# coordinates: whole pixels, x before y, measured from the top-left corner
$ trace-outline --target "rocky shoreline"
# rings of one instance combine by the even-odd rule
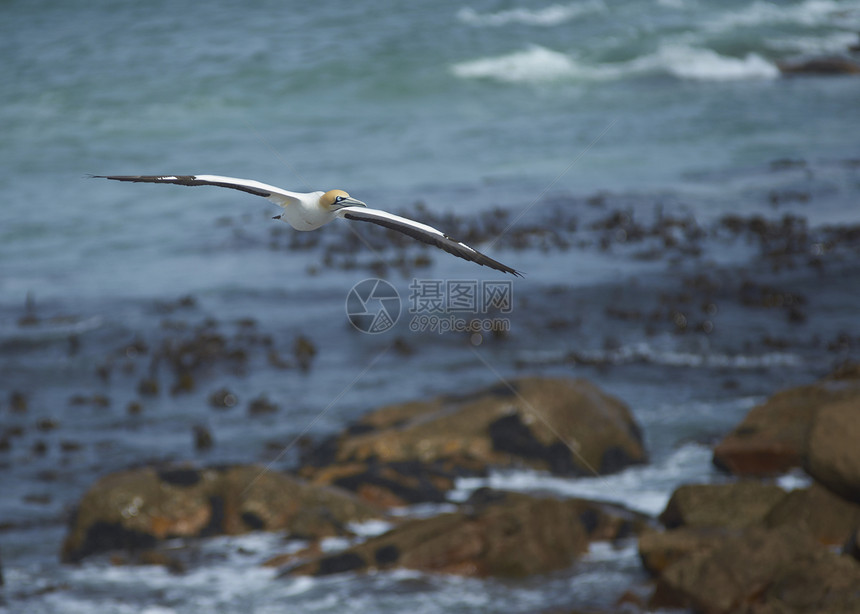
[[[57,530],[71,516],[60,554],[62,577],[77,565],[152,565],[190,576],[214,563],[201,554],[220,537],[260,532],[285,544],[264,549],[251,567],[268,579],[278,574],[283,584],[339,575],[359,586],[377,570],[487,579],[476,585],[582,579],[592,554],[606,548],[625,557],[618,585],[592,601],[626,612],[675,607],[711,612],[759,611],[849,611],[858,558],[858,463],[854,451],[860,372],[849,364],[814,384],[777,391],[792,382],[807,381],[856,354],[858,343],[850,300],[860,233],[857,225],[813,225],[801,211],[820,194],[812,178],[823,171],[805,160],[776,160],[763,172],[769,182],[759,198],[781,218],[755,210],[707,218],[647,195],[600,193],[584,198],[559,195],[501,241],[521,254],[564,252],[640,267],[644,274],[600,275],[596,285],[548,279],[517,294],[518,330],[479,346],[505,373],[530,374],[472,390],[489,376],[480,362],[451,357],[451,347],[476,348],[469,337],[426,335],[398,336],[391,345],[389,376],[354,387],[348,404],[308,431],[330,399],[331,373],[352,373],[382,347],[319,328],[244,316],[249,303],[261,315],[276,301],[278,318],[303,306],[305,297],[279,290],[236,308],[203,294],[137,304],[112,323],[93,316],[65,316],[56,304],[29,297],[4,348],[10,356],[26,347],[31,364],[63,357],[56,389],[42,392],[39,370],[0,400],[10,419],[0,434],[3,468],[15,468],[21,505],[0,526],[18,539],[39,522]],[[411,242],[384,248],[380,260],[346,232],[333,229],[325,242],[296,246],[273,234],[267,249],[316,253],[319,267],[413,274],[428,262],[410,263]],[[504,209],[473,216],[436,218],[415,206],[418,216],[476,243],[494,236],[511,222]],[[16,584],[25,547],[4,548],[7,586]],[[624,480],[654,468],[660,476],[639,493],[624,491]],[[504,489],[507,475],[537,483],[514,492],[461,486],[492,483]],[[700,456],[683,470],[662,466],[667,454],[683,463],[687,441]],[[791,471],[812,482],[788,493],[775,478]],[[417,399],[381,407],[378,399],[399,399],[406,379]],[[365,238],[382,249],[389,237],[370,231]],[[841,160],[835,170],[854,172],[857,160]],[[643,491],[649,514],[631,509]],[[740,412],[775,390],[740,421]],[[712,446],[715,472],[707,468],[707,447]],[[41,559],[52,559],[56,534]],[[89,487],[71,515],[67,506]],[[663,510],[656,509],[682,481]],[[550,494],[536,485],[551,479]]]
[[[257,531],[282,531],[288,539],[306,539],[310,546],[272,558],[264,564],[279,568],[283,576],[352,573],[399,568],[475,577],[523,578],[570,567],[596,540],[617,543],[636,538],[643,568],[652,579],[618,598],[624,612],[678,607],[707,612],[855,612],[860,599],[860,451],[856,448],[860,396],[860,366],[847,365],[814,384],[783,390],[750,411],[745,419],[714,446],[713,463],[727,474],[722,483],[680,485],[657,519],[630,510],[618,503],[480,489],[463,503],[437,506],[438,512],[424,517],[390,513],[418,503],[444,503],[457,478],[517,466],[571,478],[584,475],[605,475],[648,460],[637,424],[626,406],[588,381],[559,378],[523,378],[466,394],[408,402],[371,411],[340,432],[304,450],[301,467],[294,476],[251,465],[224,467],[146,467],[107,475],[94,484],[77,506],[60,557],[70,564],[100,553],[111,553],[113,563],[160,564],[180,573],[193,563],[183,560],[181,550],[163,548],[165,540]],[[791,468],[803,468],[813,480],[810,486],[786,492],[771,479]],[[331,552],[320,548],[321,539],[334,536],[347,537],[347,547]],[[368,537],[355,527],[370,520],[381,522],[384,531]]]

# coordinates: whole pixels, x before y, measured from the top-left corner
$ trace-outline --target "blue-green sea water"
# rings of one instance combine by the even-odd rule
[[[779,65],[823,55],[850,58],[860,30],[860,2],[853,0],[740,1],[653,0],[365,2],[170,2],[9,0],[0,3],[0,436],[0,550],[5,580],[0,612],[336,612],[348,607],[367,612],[525,612],[610,607],[628,586],[643,581],[634,548],[599,548],[563,573],[518,584],[407,573],[283,581],[258,564],[284,547],[279,537],[261,535],[205,542],[203,564],[180,577],[159,568],[111,567],[102,559],[71,568],[57,562],[67,514],[89,485],[105,473],[146,462],[267,462],[296,435],[324,436],[380,404],[474,389],[503,378],[535,373],[589,378],[628,403],[645,431],[653,464],[607,479],[558,480],[527,473],[492,476],[491,485],[607,498],[655,514],[679,482],[720,479],[711,468],[708,444],[738,421],[753,404],[784,386],[812,381],[843,360],[858,358],[858,244],[845,229],[860,225],[860,77],[845,75],[782,76]],[[386,249],[387,233],[369,248],[338,221],[318,231],[319,246],[269,218],[278,211],[262,199],[231,190],[113,183],[87,175],[198,173],[250,178],[297,191],[342,188],[368,204],[461,230],[497,214],[505,216],[499,231],[474,235],[475,246],[527,275],[515,282],[507,336],[410,330],[407,299],[413,279],[497,281],[502,275],[429,248]],[[227,335],[249,321],[285,357],[302,334],[318,348],[311,369],[280,369],[258,352],[242,373],[215,370],[202,374],[192,392],[141,397],[137,383],[154,368],[131,347],[210,321]],[[344,308],[349,289],[365,278],[389,278],[404,299],[403,317],[387,334],[365,335],[350,328]],[[755,242],[764,233],[733,236],[725,216],[801,225],[786,261]],[[225,385],[241,400],[233,412],[213,412],[206,398]],[[250,417],[243,407],[262,394],[281,407],[275,414]],[[216,442],[210,451],[194,450],[192,426],[209,427]],[[373,264],[400,255],[430,262],[414,267]],[[636,229],[659,221],[666,233],[641,240]],[[295,450],[287,451],[277,468],[295,467]],[[27,411],[14,408],[16,392],[27,399]],[[487,482],[464,481],[459,495]],[[107,398],[108,407],[73,399]]]

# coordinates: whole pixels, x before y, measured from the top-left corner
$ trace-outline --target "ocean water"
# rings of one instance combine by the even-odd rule
[[[518,583],[451,578],[404,572],[284,581],[258,563],[286,548],[282,536],[254,535],[199,543],[201,564],[180,577],[152,567],[111,567],[103,559],[62,567],[57,557],[69,511],[89,485],[104,473],[147,462],[257,462],[288,470],[298,462],[297,436],[322,437],[381,404],[475,389],[505,378],[531,374],[586,377],[627,402],[643,428],[652,463],[617,475],[567,480],[525,472],[503,472],[459,483],[452,502],[482,485],[595,497],[657,514],[678,483],[724,479],[710,467],[709,445],[761,400],[782,387],[812,381],[845,360],[860,358],[857,303],[860,208],[860,81],[855,77],[781,77],[778,62],[847,52],[860,32],[860,2],[831,0],[702,2],[694,0],[542,2],[456,1],[411,4],[253,1],[182,7],[160,0],[34,1],[0,4],[0,440],[0,554],[6,583],[0,591],[0,609],[19,612],[340,611],[346,603],[375,612],[530,612],[560,608],[609,607],[629,586],[643,581],[633,544],[597,547],[567,571]],[[468,241],[527,275],[512,282],[506,335],[413,330],[409,307],[415,281],[499,282],[503,275],[444,254],[362,228],[360,240],[340,221],[306,237],[268,219],[276,212],[267,202],[236,191],[117,183],[88,178],[89,174],[195,174],[247,177],[298,191],[342,187],[371,206],[403,212],[451,232],[477,230]],[[206,326],[248,351],[242,369],[225,360],[197,373],[193,390],[171,395],[170,372],[151,361],[149,350]],[[401,319],[389,332],[371,336],[352,329],[345,315],[347,292],[361,280],[382,276],[402,297]],[[318,349],[309,369],[280,368],[266,356],[270,349],[289,360],[300,335]],[[240,400],[231,411],[213,411],[207,397],[225,386]],[[193,448],[192,428],[206,425],[216,442],[208,452]],[[247,405],[263,395],[281,408],[270,415],[249,415]],[[149,375],[161,381],[160,394],[143,397],[137,387]],[[760,233],[745,224],[756,215],[771,229]],[[15,392],[27,399],[26,412],[13,408]],[[782,482],[788,488],[805,481],[797,474]],[[726,216],[743,221],[738,233]]]

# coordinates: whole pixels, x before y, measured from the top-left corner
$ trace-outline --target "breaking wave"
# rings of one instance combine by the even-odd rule
[[[674,489],[681,484],[708,474],[711,464],[712,452],[709,446],[689,442],[679,448],[667,458],[657,463],[630,467],[616,474],[574,479],[528,470],[493,471],[486,477],[457,478],[456,489],[448,497],[456,501],[466,500],[471,493],[482,487],[525,492],[544,491],[567,497],[583,497],[595,500],[622,503],[630,509],[653,515],[659,514],[665,507]]]
[[[710,49],[697,48],[681,44],[664,44],[653,53],[624,62],[610,63],[586,64],[566,54],[536,45],[512,53],[462,62],[453,65],[451,69],[455,76],[466,79],[484,79],[510,83],[534,83],[585,80],[608,80],[647,74],[667,74],[683,80],[722,81],[753,79],[774,79],[780,74],[776,65],[758,54],[750,53],[743,57],[735,57],[722,55]]]
[[[661,69],[678,78],[707,81],[722,81],[752,79],[772,79],[779,76],[779,70],[775,64],[754,53],[749,53],[742,58],[724,56],[710,49],[704,49],[680,45],[662,45],[655,55],[644,58],[649,63],[653,63],[656,70]]]
[[[710,21],[706,28],[712,31],[720,31],[740,27],[754,27],[767,24],[794,24],[804,26],[839,26],[847,28],[857,27],[860,16],[860,2],[839,2],[835,0],[807,0],[798,4],[785,6],[771,2],[757,0],[740,10],[730,11]]]
[[[567,79],[577,76],[579,72],[577,64],[567,55],[537,45],[533,45],[524,50],[504,55],[463,62],[453,65],[452,70],[457,77],[476,79],[487,79],[513,83],[524,82],[543,82]]]
[[[514,8],[490,13],[479,13],[473,9],[468,7],[461,8],[457,13],[458,20],[471,26],[504,26],[510,24],[521,24],[535,26],[556,26],[570,21],[584,14],[604,11],[606,7],[604,3],[598,0],[573,3],[562,5],[556,4],[540,9]]]
[[[609,351],[582,352],[573,357],[582,362],[615,365],[643,363],[671,367],[714,368],[745,370],[776,367],[795,368],[802,366],[802,360],[798,355],[785,352],[772,352],[759,355],[730,354],[711,352],[692,352],[656,349],[649,344],[642,342]]]

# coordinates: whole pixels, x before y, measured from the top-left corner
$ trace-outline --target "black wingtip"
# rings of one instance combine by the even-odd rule
[[[498,263],[500,267],[493,266],[489,267],[500,271],[504,273],[510,274],[516,277],[520,278],[524,278],[524,273],[509,267],[500,263]],[[482,262],[478,264],[483,264]]]

